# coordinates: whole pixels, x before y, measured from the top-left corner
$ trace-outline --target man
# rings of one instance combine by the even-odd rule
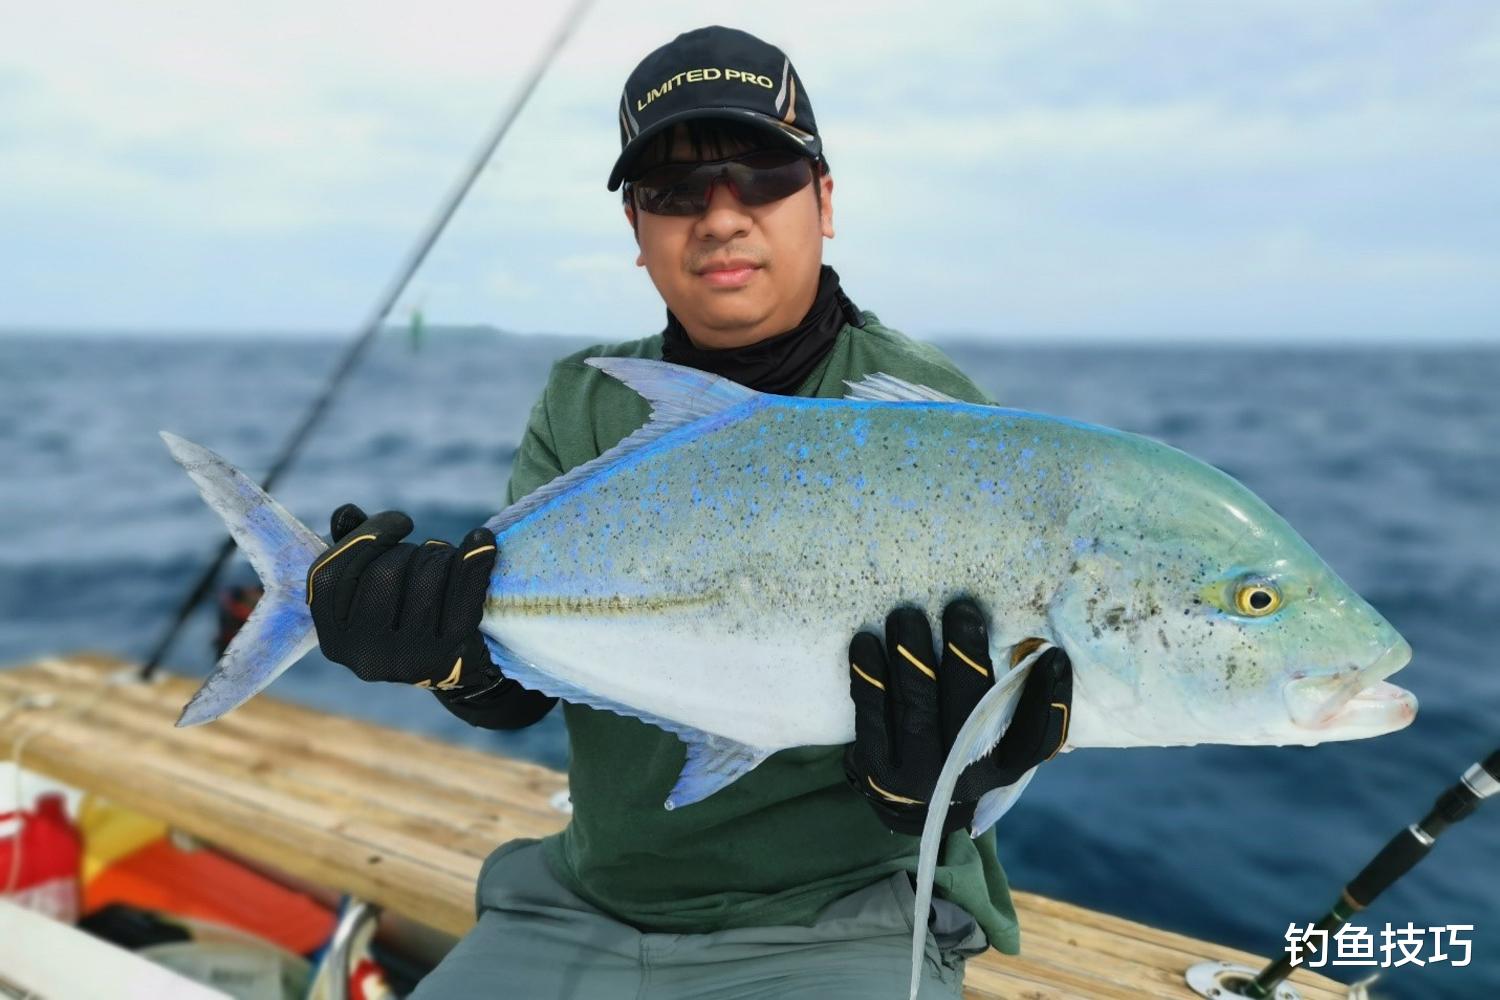
[[[487,860],[478,884],[479,924],[419,988],[418,997],[873,997],[905,988],[917,842],[929,795],[956,730],[993,680],[985,618],[975,601],[959,598],[942,611],[942,647],[935,647],[925,609],[893,608],[881,635],[860,631],[850,645],[850,683],[857,714],[853,745],[786,750],[706,801],[670,813],[660,807],[685,758],[677,737],[632,719],[567,704],[574,816],[566,831],[545,841],[504,844]],[[642,265],[668,307],[666,329],[655,337],[587,349],[557,363],[532,414],[509,481],[511,502],[606,450],[645,422],[649,407],[632,391],[581,362],[592,355],[658,358],[712,372],[763,392],[840,397],[846,380],[881,371],[972,401],[982,393],[938,352],[904,337],[854,306],[822,259],[822,241],[833,236],[833,184],[806,90],[783,52],[743,32],[713,26],[684,34],[647,56],[630,76],[619,107],[622,150],[608,184],[621,189]],[[540,720],[554,702],[501,676],[477,631],[496,548],[492,534],[476,529],[460,545],[403,543],[412,523],[396,511],[370,516],[347,504],[332,516],[333,548],[312,567],[314,617],[324,654],[364,677],[429,686],[448,709],[475,725],[512,729]],[[950,817],[931,918],[922,997],[958,996],[964,959],[991,946],[1015,954],[1019,931],[990,833],[975,842],[962,829],[982,793],[1013,782],[1062,745],[1072,684],[1068,658],[1054,649],[1033,668],[1010,730],[998,748],[964,773]]]

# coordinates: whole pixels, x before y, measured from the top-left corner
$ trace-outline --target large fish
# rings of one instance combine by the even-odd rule
[[[1219,744],[1309,744],[1384,734],[1409,724],[1417,708],[1412,694],[1382,680],[1408,663],[1411,648],[1381,615],[1347,586],[1279,516],[1231,477],[1175,449],[1142,437],[1053,417],[961,402],[887,376],[868,377],[844,401],[765,395],[695,370],[640,359],[589,360],[651,401],[652,419],[608,453],[552,481],[491,520],[500,547],[481,628],[496,662],[509,677],[546,694],[644,720],[678,735],[687,746],[683,772],[664,798],[668,809],[699,802],[785,747],[847,744],[855,735],[846,650],[851,635],[902,602],[937,609],[959,594],[973,595],[990,609],[994,663],[1007,664],[1022,641],[1038,638],[1065,648],[1075,669],[1067,748]],[[181,438],[162,435],[261,575],[267,593],[216,669],[184,709],[179,726],[208,722],[246,701],[317,644],[304,595],[306,569],[328,545],[218,456]],[[931,801],[945,804],[961,769],[992,747],[1006,727],[1034,652],[1001,675],[961,730]],[[944,807],[930,809],[921,845],[911,980],[915,991]],[[986,795],[975,814],[975,835],[994,823],[1026,783]]]

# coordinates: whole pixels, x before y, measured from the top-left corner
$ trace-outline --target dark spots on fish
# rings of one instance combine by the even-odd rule
[[[1226,681],[1232,681],[1238,669],[1238,664],[1236,659],[1232,655],[1226,659]]]
[[[1170,650],[1171,646],[1164,629],[1158,629],[1158,637],[1164,650]]]
[[[1032,596],[1030,603],[1031,610],[1040,615],[1045,615],[1048,609],[1047,597],[1044,588],[1043,584],[1039,583],[1036,588]]]
[[[1104,617],[1105,624],[1110,628],[1116,631],[1120,630],[1125,614],[1125,608],[1122,606],[1117,606],[1106,610]]]
[[[1080,569],[1080,563],[1076,560],[1074,560],[1069,567],[1067,571],[1068,575],[1076,575]]]

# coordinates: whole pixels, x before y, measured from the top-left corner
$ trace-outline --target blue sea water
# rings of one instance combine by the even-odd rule
[[[950,356],[1004,404],[1084,419],[1152,435],[1226,469],[1266,499],[1411,640],[1416,659],[1397,680],[1418,694],[1423,707],[1410,729],[1378,740],[1304,748],[1190,748],[1076,752],[1049,762],[1000,829],[1000,855],[1016,886],[1265,955],[1278,951],[1289,923],[1319,917],[1344,883],[1397,829],[1419,818],[1460,769],[1500,744],[1500,533],[1500,351],[1474,348],[1297,349],[950,346]],[[210,446],[253,474],[262,473],[339,354],[338,341],[262,338],[0,336],[0,665],[55,651],[90,648],[139,657],[152,646],[187,585],[219,542],[218,526],[155,436],[162,427]],[[410,511],[421,535],[454,538],[502,506],[510,459],[550,361],[579,343],[481,332],[435,334],[415,353],[397,336],[376,345],[277,494],[288,507],[321,530],[328,511],[345,501]],[[1386,924],[1474,924],[1472,965],[1389,969],[1376,995],[1441,1000],[1500,996],[1500,804],[1493,803],[1446,836],[1428,859],[1356,921],[1376,933]],[[275,683],[279,696],[562,767],[567,749],[558,715],[516,735],[469,729],[416,690],[358,683],[341,668],[312,657]],[[169,658],[174,668],[201,675],[211,666],[209,614],[200,612]],[[1351,982],[1373,969],[1332,970]]]

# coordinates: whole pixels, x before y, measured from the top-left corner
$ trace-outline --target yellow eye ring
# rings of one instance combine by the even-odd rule
[[[1240,584],[1234,595],[1234,604],[1239,613],[1248,617],[1262,617],[1272,614],[1280,608],[1282,601],[1280,591],[1270,584],[1260,582]]]

